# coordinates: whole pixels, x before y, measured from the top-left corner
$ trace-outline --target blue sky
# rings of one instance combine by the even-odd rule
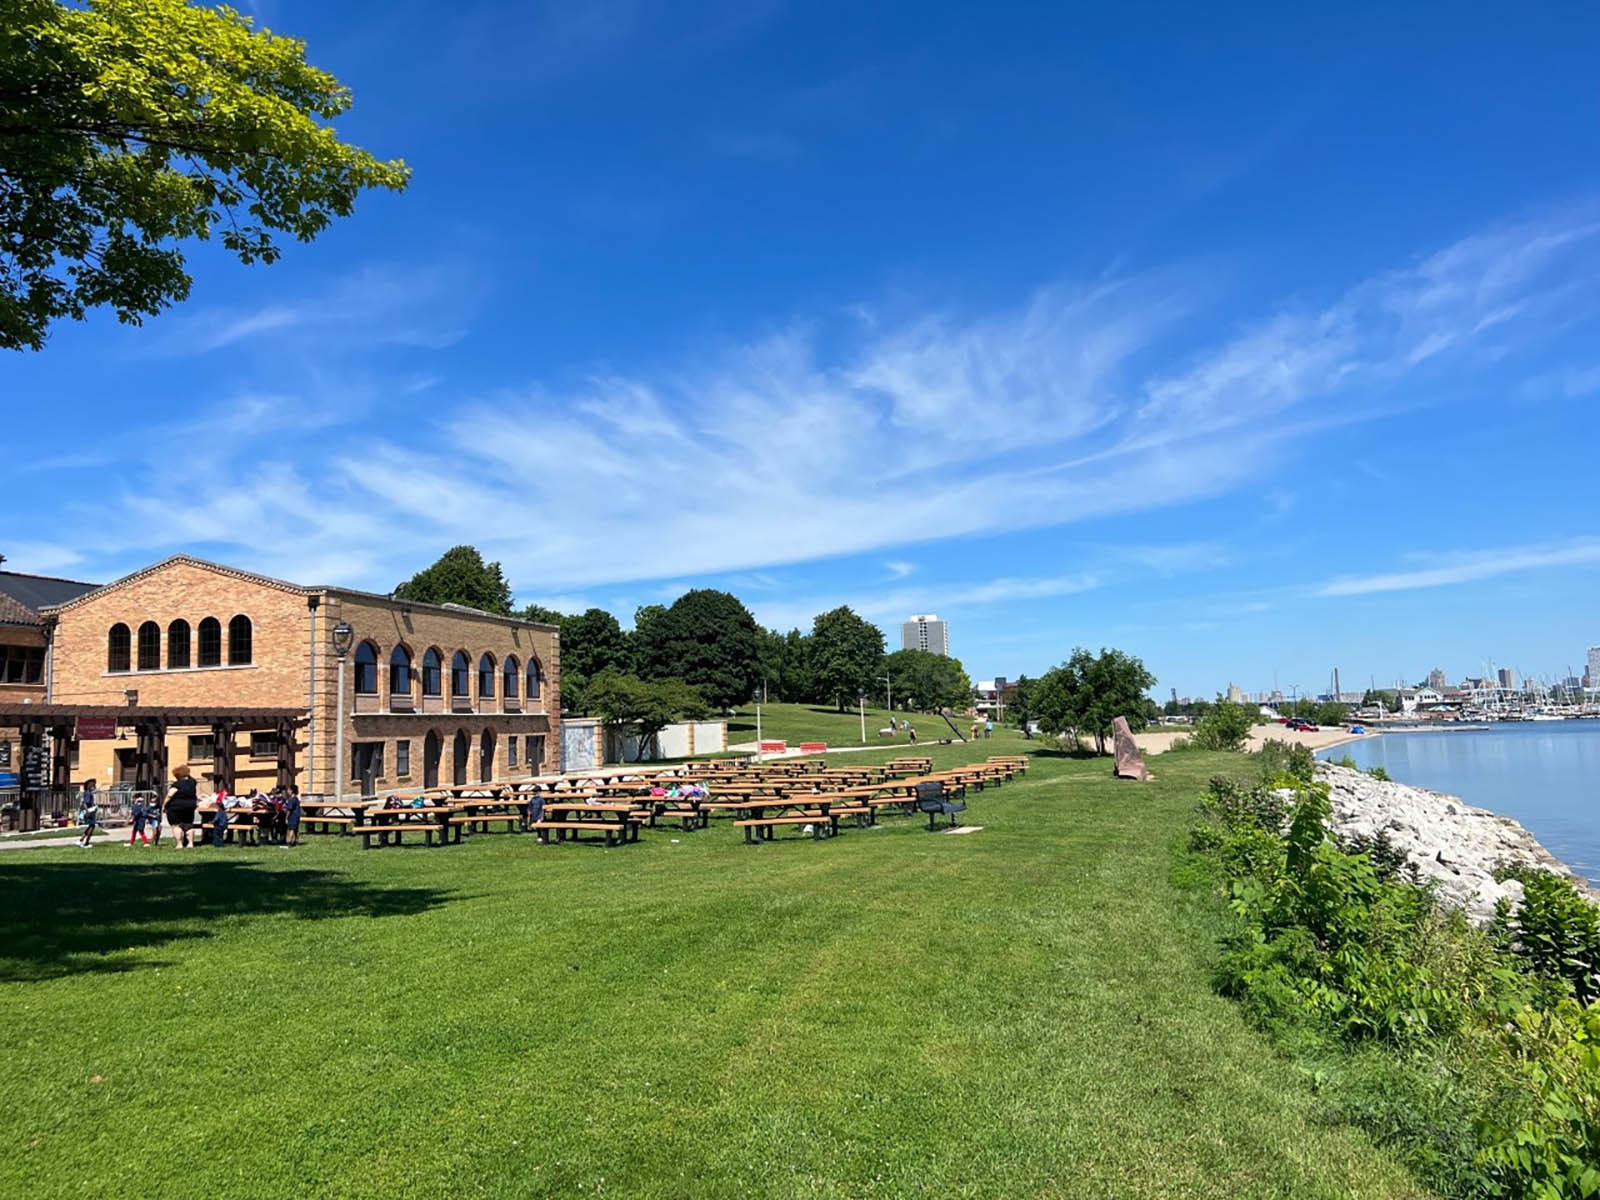
[[[787,628],[846,602],[896,633],[905,614],[938,611],[972,676],[1038,674],[1078,645],[1116,645],[1143,656],[1166,690],[1207,695],[1227,685],[1321,691],[1337,664],[1347,685],[1502,665],[1554,675],[1599,640],[1600,104],[1593,83],[1600,19],[1585,6],[1343,5],[1318,15],[1283,5],[884,5],[598,2],[576,5],[269,2],[253,11],[354,88],[345,136],[416,170],[406,194],[365,197],[353,218],[269,268],[243,268],[202,247],[191,301],[136,330],[104,317],[57,329],[44,353],[0,359],[0,395],[39,435],[12,458],[8,566],[106,579],[180,549],[297,580],[387,589],[458,541],[503,560],[520,600],[631,611],[698,585],[733,589],[766,624]]]

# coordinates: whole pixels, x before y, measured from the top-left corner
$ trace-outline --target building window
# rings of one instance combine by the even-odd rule
[[[214,762],[216,754],[215,736],[211,733],[201,735],[189,735],[188,740],[188,762]]]
[[[486,653],[481,656],[479,664],[479,698],[493,698],[495,691],[495,661],[490,654]]]
[[[42,684],[44,655],[44,647],[0,646],[0,682],[12,684]]]
[[[249,618],[238,614],[229,622],[229,638],[228,659],[229,665],[250,665],[253,661],[253,628]]]
[[[526,766],[536,774],[543,768],[545,751],[545,735],[527,735],[525,740],[526,744]]]
[[[470,698],[470,662],[465,652],[457,651],[452,660],[451,693],[453,698]]]
[[[410,698],[412,687],[412,656],[405,646],[396,646],[391,655],[390,662],[390,695]]]
[[[167,662],[169,669],[182,669],[189,668],[191,664],[191,631],[187,621],[181,619],[173,621],[169,626],[167,633]]]
[[[137,659],[138,669],[142,671],[159,670],[161,665],[161,635],[159,626],[154,621],[146,621],[139,626],[137,642]]]
[[[69,743],[68,749],[69,765],[70,769],[75,770],[79,768],[80,764],[80,744],[78,739],[72,738]]]
[[[364,783],[369,776],[373,781],[384,776],[383,761],[384,742],[354,742],[351,747],[352,752],[350,781]]]
[[[208,617],[200,622],[198,629],[198,667],[213,667],[222,665],[222,634],[220,622],[216,618]]]
[[[520,670],[517,659],[513,656],[508,656],[503,665],[502,677],[503,683],[503,697],[508,700],[518,699]]]
[[[508,767],[515,768],[518,766],[518,750],[519,736],[514,734],[507,737],[507,757]]]
[[[396,742],[395,762],[397,775],[401,777],[410,776],[410,741],[403,739]]]
[[[251,758],[276,758],[279,752],[279,738],[275,732],[252,732],[249,753]]]
[[[115,673],[126,672],[131,669],[131,635],[128,626],[119,622],[111,627],[108,634],[108,650],[107,671]]]
[[[435,649],[430,648],[425,652],[421,671],[423,696],[437,697],[441,695],[442,685],[442,662],[440,653]]]
[[[363,641],[357,647],[354,658],[354,690],[357,695],[376,695],[378,691],[377,656],[377,649],[370,641]]]
[[[526,671],[526,698],[530,700],[536,700],[540,698],[541,673],[538,662],[530,658]]]

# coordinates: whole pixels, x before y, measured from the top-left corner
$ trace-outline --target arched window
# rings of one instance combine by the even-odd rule
[[[161,635],[159,626],[153,621],[146,621],[139,626],[137,641],[137,665],[139,670],[159,670],[161,666]]]
[[[457,651],[452,659],[451,686],[451,695],[455,698],[470,698],[470,660],[464,651]]]
[[[251,620],[245,615],[237,615],[229,622],[229,636],[228,661],[230,665],[250,665],[253,661],[253,632]]]
[[[494,776],[495,746],[496,742],[494,733],[487,729],[482,732],[480,743],[480,757],[479,772],[480,782],[488,783],[492,781]]]
[[[503,683],[503,695],[505,699],[512,700],[518,698],[520,670],[517,659],[513,656],[508,656],[503,665],[502,675]]]
[[[530,658],[527,664],[526,673],[526,697],[530,700],[535,700],[540,698],[541,673],[537,659]]]
[[[389,663],[390,677],[390,695],[395,696],[411,696],[412,657],[408,649],[402,645],[397,645],[391,655]]]
[[[187,621],[179,619],[170,623],[167,633],[167,664],[170,669],[188,668],[191,664],[190,627]]]
[[[371,641],[362,641],[356,648],[354,659],[354,669],[355,693],[359,695],[376,695],[378,691],[377,649]]]
[[[119,622],[111,627],[108,633],[108,651],[107,668],[108,672],[128,672],[131,668],[131,635],[127,625]]]
[[[201,621],[198,627],[198,665],[202,667],[212,667],[221,665],[222,645],[221,623],[215,618],[207,617]]]
[[[458,730],[454,738],[453,745],[452,780],[455,785],[464,785],[468,783],[468,759],[470,755],[471,740],[465,730]]]
[[[423,695],[433,697],[442,695],[442,660],[438,649],[430,648],[424,654],[421,671]]]
[[[479,679],[478,685],[480,698],[492,698],[495,693],[495,661],[492,655],[485,653],[480,658],[478,671]]]

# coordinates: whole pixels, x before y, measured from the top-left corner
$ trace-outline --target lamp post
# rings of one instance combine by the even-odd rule
[[[866,745],[864,706],[864,692],[858,699],[859,708],[860,714],[861,744]]]
[[[886,706],[892,717],[892,677],[886,674],[885,676],[877,677],[884,680],[886,684]]]
[[[335,744],[336,752],[334,796],[336,801],[342,803],[345,779],[344,772],[345,722],[345,674],[346,658],[353,641],[353,629],[349,624],[341,620],[330,629],[331,644],[338,659]]]

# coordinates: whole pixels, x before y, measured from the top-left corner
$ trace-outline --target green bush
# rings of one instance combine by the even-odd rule
[[[1287,777],[1305,784],[1314,780],[1315,759],[1310,747],[1300,743],[1290,743],[1277,739],[1268,739],[1254,756],[1259,764],[1263,779],[1270,780]]]
[[[1215,751],[1240,751],[1252,732],[1258,715],[1257,710],[1247,706],[1219,700],[1195,725],[1194,741],[1200,748]]]
[[[1367,769],[1365,773],[1372,778],[1382,781],[1390,781],[1391,778],[1385,767],[1380,765],[1376,765]]]
[[[1433,887],[1417,884],[1400,852],[1383,836],[1337,845],[1328,833],[1328,788],[1315,782],[1295,787],[1291,804],[1279,784],[1291,778],[1276,752],[1262,756],[1263,783],[1222,776],[1211,779],[1189,846],[1214,867],[1190,875],[1221,886],[1235,919],[1221,946],[1216,983],[1284,1047],[1319,1058],[1317,1080],[1337,1079],[1338,1111],[1398,1153],[1430,1187],[1447,1196],[1558,1200],[1600,1194],[1600,914],[1562,877],[1518,866],[1501,866],[1496,875],[1522,879],[1527,899],[1514,914],[1506,905],[1489,932],[1473,927],[1460,912],[1439,907]]]

